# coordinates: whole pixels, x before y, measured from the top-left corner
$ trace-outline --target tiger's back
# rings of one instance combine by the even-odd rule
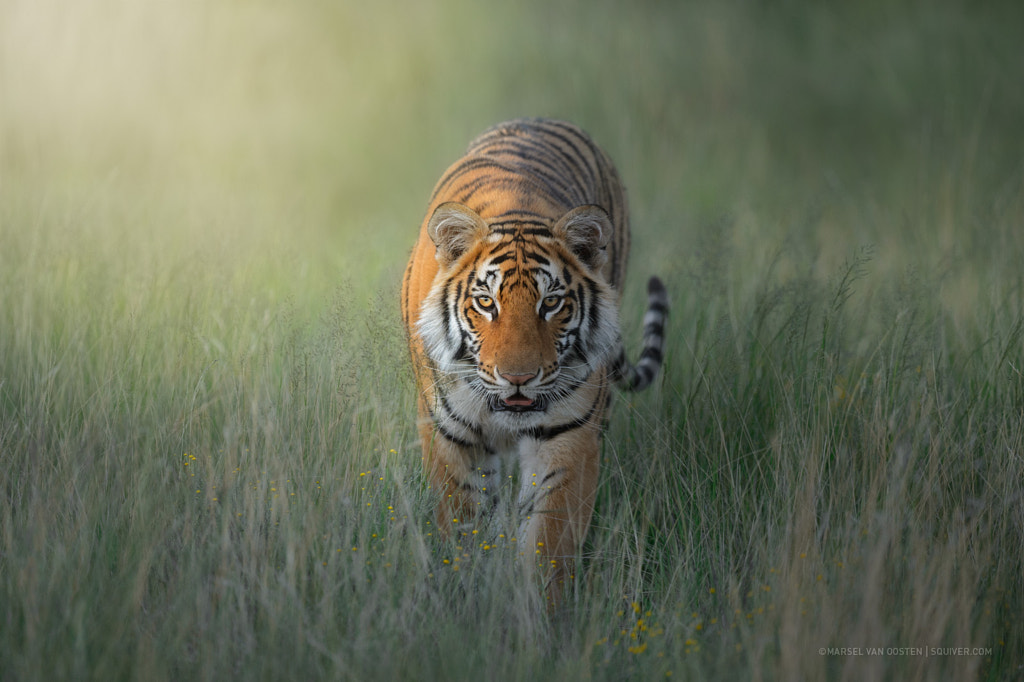
[[[587,134],[572,124],[544,119],[520,119],[495,126],[474,140],[463,157],[447,169],[436,185],[405,274],[402,291],[402,310],[418,386],[419,424],[426,470],[440,497],[438,519],[442,528],[471,522],[481,508],[493,507],[495,490],[485,484],[500,471],[502,453],[516,454],[520,467],[519,510],[524,519],[518,535],[554,567],[550,584],[560,583],[589,523],[596,488],[599,441],[614,379],[633,390],[648,385],[661,363],[661,344],[668,299],[659,281],[652,277],[645,327],[645,348],[637,366],[626,361],[619,330],[618,308],[630,242],[626,196],[612,162]]]

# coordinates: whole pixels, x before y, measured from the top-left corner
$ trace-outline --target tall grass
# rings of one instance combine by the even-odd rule
[[[733,3],[520,3],[500,10],[462,2],[376,5],[239,3],[14,2],[0,6],[0,673],[2,679],[652,679],[666,677],[778,679],[1013,679],[1024,664],[1022,561],[1024,454],[1024,143],[1020,12],[1014,7],[892,3],[847,8]],[[501,521],[447,542],[436,536],[414,431],[414,394],[397,312],[398,279],[433,181],[473,135],[499,119],[526,114],[562,115],[587,127],[617,161],[633,200],[634,250],[623,315],[627,338],[639,342],[643,279],[660,273],[674,299],[664,376],[647,394],[618,396],[607,432],[596,512],[566,608],[551,615],[521,573],[523,551]]]

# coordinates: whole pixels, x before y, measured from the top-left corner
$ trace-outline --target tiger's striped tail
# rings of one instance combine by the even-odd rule
[[[654,276],[648,280],[648,306],[644,317],[643,338],[643,349],[638,362],[633,366],[626,357],[624,348],[620,348],[619,354],[613,366],[613,374],[620,388],[631,391],[641,391],[651,384],[663,362],[664,328],[669,309],[669,302],[666,289],[658,277]]]

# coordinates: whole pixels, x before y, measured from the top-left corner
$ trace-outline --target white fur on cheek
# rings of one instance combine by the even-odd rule
[[[595,329],[586,330],[586,346],[588,350],[587,363],[591,370],[595,370],[602,366],[606,365],[620,344],[619,340],[621,336],[619,324],[617,307],[608,296],[602,296],[599,304],[601,324]]]
[[[618,308],[615,302],[615,296],[608,286],[601,279],[595,280],[599,323],[595,326],[590,326],[585,309],[580,311],[581,318],[579,332],[582,342],[588,374],[607,364],[620,346],[621,334],[619,324]]]
[[[461,337],[458,317],[449,320],[446,334],[445,319],[449,314],[450,301],[443,299],[443,286],[439,283],[435,283],[427,297],[423,300],[417,325],[427,356],[436,363],[439,369],[445,370],[453,368],[455,361],[454,355],[458,350]]]

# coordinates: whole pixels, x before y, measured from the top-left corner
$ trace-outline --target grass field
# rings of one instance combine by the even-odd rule
[[[937,2],[799,3],[714,2],[416,3],[0,0],[0,678],[7,680],[108,679],[551,679],[1019,679],[1024,673],[1024,166],[1024,12],[1012,5]],[[630,192],[635,240],[622,318],[629,346],[638,350],[645,278],[659,273],[673,300],[664,375],[649,392],[618,396],[605,442],[597,509],[568,606],[549,617],[534,589],[519,580],[515,542],[486,532],[445,543],[435,536],[414,428],[414,392],[398,315],[398,281],[433,183],[471,137],[495,122],[520,115],[558,116],[580,123],[611,153]]]

